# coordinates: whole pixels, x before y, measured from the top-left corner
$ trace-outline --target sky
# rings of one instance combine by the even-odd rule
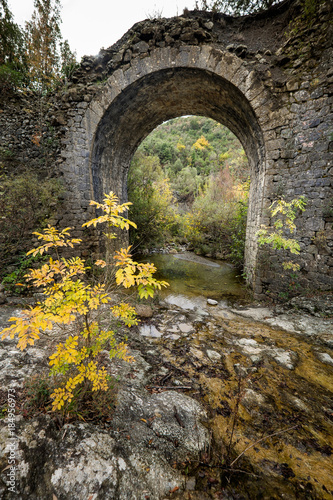
[[[152,16],[157,13],[165,17],[170,17],[182,14],[184,7],[194,9],[195,0],[61,0],[62,8],[61,12],[62,22],[61,29],[63,38],[68,40],[72,51],[76,51],[78,61],[84,55],[97,55],[100,49],[109,47],[117,41],[137,22]],[[33,11],[33,0],[8,0],[8,4],[13,15],[16,23],[23,27],[25,22],[30,19]]]

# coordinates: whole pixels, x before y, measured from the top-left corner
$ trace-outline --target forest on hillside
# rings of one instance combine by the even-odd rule
[[[136,250],[145,251],[172,243],[177,244],[186,244],[198,254],[230,259],[240,268],[243,262],[249,179],[249,171],[247,157],[239,141],[233,133],[221,124],[208,118],[196,116],[188,116],[174,119],[160,125],[142,142],[133,158],[128,179],[128,197],[133,204],[130,214],[137,226],[137,230],[132,230],[131,240]]]

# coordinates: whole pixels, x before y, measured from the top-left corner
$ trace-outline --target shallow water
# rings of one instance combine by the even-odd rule
[[[171,309],[153,322],[158,334],[154,340],[150,330],[140,334],[149,336],[159,345],[168,364],[168,386],[172,385],[173,375],[178,385],[194,387],[188,394],[200,400],[210,415],[206,424],[212,435],[212,447],[197,465],[189,464],[192,473],[196,478],[196,490],[199,496],[193,498],[262,499],[328,499],[333,497],[333,426],[332,349],[310,338],[284,331],[256,321],[235,316],[228,306],[232,302],[242,302],[246,297],[246,291],[236,272],[228,264],[201,258],[189,253],[175,255],[155,255],[148,258],[159,269],[158,278],[170,282],[170,287],[161,294]],[[207,297],[218,301],[217,306],[208,306]],[[157,386],[162,382],[157,378],[155,382]]]
[[[199,400],[207,412],[208,417],[205,423],[212,436],[211,446],[198,462],[187,463],[187,469],[196,481],[195,496],[185,496],[183,491],[178,498],[193,499],[224,498],[229,500],[252,499],[328,499],[333,497],[333,407],[333,367],[329,362],[333,355],[332,349],[306,337],[290,333],[232,313],[222,300],[217,306],[208,306],[203,296],[186,299],[196,308],[185,309],[175,302],[157,314],[141,333],[160,349],[166,369],[151,380],[152,387],[163,388],[165,378],[168,388],[187,388],[186,394]],[[158,335],[149,335],[158,330]]]
[[[244,282],[232,265],[228,263],[200,257],[189,252],[178,254],[154,254],[142,259],[142,261],[148,261],[154,264],[157,268],[156,278],[169,282],[169,288],[161,290],[161,296],[164,298],[172,296],[184,296],[177,299],[180,300],[190,308],[192,303],[197,304],[196,298],[200,296],[217,300],[229,299],[231,302],[237,300],[238,302],[246,297],[246,290],[244,286]]]

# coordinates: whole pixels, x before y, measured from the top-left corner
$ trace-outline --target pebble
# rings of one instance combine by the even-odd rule
[[[178,326],[181,332],[184,333],[189,333],[192,329],[193,331],[193,326],[190,324],[182,323],[181,322]]]
[[[318,355],[317,355],[320,361],[322,361],[324,363],[329,364],[333,366],[333,359],[329,354],[325,353],[318,353]]]
[[[195,348],[191,347],[190,349],[190,353],[198,359],[203,359],[204,357],[204,356],[203,352]]]
[[[213,361],[219,361],[221,358],[221,354],[216,351],[211,350],[207,350],[207,356]]]
[[[215,306],[218,304],[218,301],[211,299],[207,299],[207,304]]]

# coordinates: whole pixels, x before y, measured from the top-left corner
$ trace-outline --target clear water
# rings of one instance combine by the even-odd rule
[[[156,278],[169,282],[169,287],[161,291],[161,297],[166,298],[172,296],[182,296],[188,300],[192,300],[199,296],[213,299],[219,301],[228,299],[232,301],[245,298],[246,294],[244,282],[234,268],[228,263],[201,257],[189,252],[177,254],[155,254],[145,257],[139,260],[153,263],[157,268]]]

